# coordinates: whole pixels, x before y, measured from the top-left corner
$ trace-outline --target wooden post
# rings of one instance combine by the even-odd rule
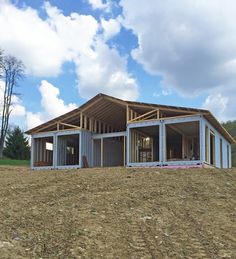
[[[84,127],[87,131],[87,116],[85,114],[84,119]]]
[[[83,128],[83,115],[81,111],[80,116],[80,127]]]
[[[94,132],[97,133],[97,120],[94,120]]]
[[[160,111],[161,110],[157,109],[157,119],[161,118],[160,117]]]
[[[93,122],[92,118],[89,118],[89,131],[92,132],[93,131],[92,124],[92,120]]]
[[[127,104],[126,109],[126,120],[128,123],[129,119],[129,106]]]

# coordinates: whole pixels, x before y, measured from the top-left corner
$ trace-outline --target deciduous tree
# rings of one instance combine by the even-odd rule
[[[9,125],[9,120],[11,112],[12,102],[12,96],[17,95],[14,91],[20,79],[22,79],[24,74],[24,66],[22,62],[13,56],[7,55],[9,56],[3,56],[1,63],[1,67],[2,79],[4,83],[2,107],[1,116],[1,121],[0,142],[0,157],[1,159],[3,155],[3,151],[4,143],[8,129]]]

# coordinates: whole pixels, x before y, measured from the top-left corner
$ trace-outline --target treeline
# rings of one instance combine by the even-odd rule
[[[234,121],[229,121],[225,123],[222,124],[225,129],[236,139],[236,120]],[[236,167],[236,144],[233,144],[232,147],[232,166],[235,167]]]

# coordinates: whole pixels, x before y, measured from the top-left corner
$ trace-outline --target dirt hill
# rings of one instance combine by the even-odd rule
[[[22,168],[0,167],[0,258],[176,258],[235,258],[236,252],[236,169],[228,170],[204,169],[181,170],[139,169],[110,168],[104,169],[89,169],[73,171],[32,171]]]

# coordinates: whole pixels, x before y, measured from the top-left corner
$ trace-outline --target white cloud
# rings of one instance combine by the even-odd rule
[[[153,93],[153,97],[158,97],[171,95],[172,93],[173,92],[169,89],[162,89],[162,91],[158,93],[159,92],[155,92]]]
[[[47,21],[50,26],[57,34],[64,47],[67,51],[69,56],[73,59],[73,57],[77,57],[81,53],[85,53],[89,51],[92,45],[97,32],[99,27],[99,25],[95,18],[90,15],[80,15],[77,13],[72,13],[68,16],[64,16],[63,14],[57,7],[51,6],[49,2],[45,2],[44,7],[48,16]]]
[[[46,121],[42,114],[40,113],[27,112],[26,117],[26,128],[29,129],[30,129],[39,125]]]
[[[87,99],[95,95],[98,91],[115,96],[119,98],[134,100],[138,98],[138,87],[135,79],[126,71],[127,67],[127,62],[126,57],[121,57],[115,48],[109,48],[108,46],[98,39],[94,47],[94,51],[88,54],[82,55],[79,57],[76,63],[77,67],[77,72],[79,80],[79,92],[82,97]]]
[[[29,7],[22,8],[18,8],[11,3],[1,0],[0,11],[0,45],[9,53],[19,58],[25,63],[28,73],[37,76],[56,76],[61,72],[61,68],[65,61],[70,61],[75,63],[78,80],[78,90],[82,97],[87,98],[95,95],[100,92],[104,92],[119,97],[136,99],[138,95],[138,89],[135,79],[127,71],[127,64],[126,57],[122,57],[115,48],[109,47],[105,42],[120,32],[120,23],[115,19],[106,20],[101,18],[101,25],[92,15],[81,15],[77,13],[72,13],[67,16],[63,14],[61,10],[45,1],[44,8],[47,16],[44,20],[40,17],[37,11]],[[94,7],[99,8],[104,8],[111,5],[110,1],[91,1]]]
[[[76,66],[76,71],[78,78],[78,87],[80,95],[84,98],[88,99],[100,92],[113,95],[122,98],[129,99],[136,99],[138,95],[138,88],[135,80],[127,71],[127,62],[125,57],[121,57],[115,48],[111,48],[104,42],[112,37],[120,31],[120,23],[114,19],[107,20],[101,19],[101,25],[104,31],[102,35],[96,35],[99,26],[95,19],[90,16],[78,16],[78,14],[71,14],[70,17],[64,15],[56,8],[46,4],[45,7],[49,17],[48,22],[54,27],[61,39],[65,39],[66,43],[65,43],[72,52],[73,60]],[[75,35],[81,35],[83,32],[84,36],[83,43],[82,45],[80,41],[80,37],[78,37],[78,43],[75,39]],[[85,27],[88,32],[84,33],[84,32]],[[84,22],[84,26],[80,25]],[[90,27],[86,27],[87,23]],[[68,35],[68,31],[70,31],[69,37]]]
[[[11,118],[14,117],[20,117],[25,116],[26,112],[26,111],[25,107],[24,107],[21,99],[15,96],[15,98],[13,98],[12,110],[11,114]]]
[[[42,80],[40,87],[39,85],[39,90],[41,94],[41,104],[45,113],[49,119],[55,117],[56,117],[67,112],[76,108],[76,104],[72,103],[67,104],[66,106],[63,100],[59,98],[60,93],[59,88],[56,87],[51,84],[47,81],[46,80]]]
[[[202,107],[209,110],[221,121],[235,120],[236,118],[235,110],[236,98],[236,89],[235,85],[225,88],[221,87],[211,90],[208,96],[204,102]]]
[[[108,11],[110,10],[110,3],[109,1],[97,0],[88,0],[88,2],[92,7],[94,10],[97,9],[102,9]]]
[[[27,112],[26,116],[26,120],[27,128],[32,128],[39,125],[44,122],[55,117],[59,116],[72,110],[76,108],[76,104],[72,103],[66,104],[64,102],[59,96],[60,96],[60,92],[58,88],[54,86],[46,80],[42,80],[39,89],[41,96],[41,103],[42,111],[37,113]]]
[[[142,64],[145,70],[151,74],[163,76],[163,86],[170,86],[176,89],[182,94],[191,95],[195,95],[206,89],[214,88],[224,84],[225,88],[232,80],[236,81],[235,63],[236,57],[236,28],[235,24],[236,2],[232,0],[223,1],[221,0],[178,0],[180,1],[170,0],[165,1],[159,0],[150,0],[148,4],[145,0],[136,1],[134,0],[122,0],[120,3],[123,8],[124,20],[124,25],[128,28],[132,29],[138,38],[138,47],[132,51],[132,55],[135,60]]]
[[[106,20],[102,18],[101,21],[101,25],[104,31],[103,33],[105,41],[106,41],[118,34],[120,31],[120,22],[116,19],[112,19]]]
[[[62,64],[69,58],[68,54],[56,32],[51,28],[49,24],[41,19],[38,14],[37,11],[29,7],[19,9],[9,2],[0,0],[0,41],[0,45],[6,52],[11,54],[22,60],[26,66],[28,73],[39,76],[55,76],[60,73]]]
[[[148,73],[161,76],[163,88],[171,88],[177,90],[179,94],[193,97],[202,94],[208,93],[208,96],[203,106],[211,110],[222,120],[235,119],[235,115],[236,77],[236,22],[235,18],[236,10],[236,2],[233,0],[210,0],[206,1],[202,0],[169,0],[165,1],[159,0],[150,0],[148,4],[145,0],[136,1],[134,0],[121,0],[120,4],[123,8],[123,12],[124,18],[122,22],[125,27],[132,30],[138,39],[138,47],[132,51],[132,57],[141,64]]]
[[[51,84],[47,80],[42,80],[39,87],[39,91],[41,95],[41,112],[34,113],[26,110],[25,106],[23,104],[21,99],[17,96],[12,96],[12,105],[11,109],[12,111],[10,117],[10,123],[13,124],[19,125],[23,128],[29,129],[39,125],[48,120],[61,115],[70,111],[78,107],[73,103],[66,104],[60,97],[60,93],[59,89]],[[0,111],[2,111],[3,100],[4,88],[4,82],[0,80]]]

